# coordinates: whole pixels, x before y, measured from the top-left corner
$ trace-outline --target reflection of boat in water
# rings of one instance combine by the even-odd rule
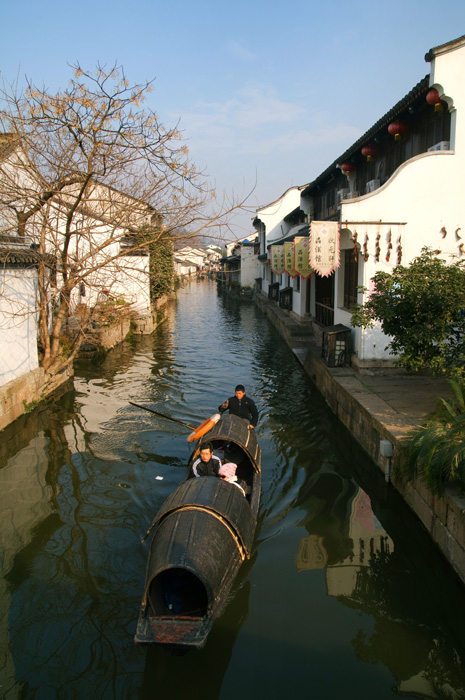
[[[140,689],[139,700],[153,700],[155,687],[157,698],[195,698],[200,697],[204,700],[217,700],[220,696],[220,690],[231,661],[231,657],[240,631],[248,616],[248,609],[251,587],[248,577],[255,555],[251,560],[244,562],[228,597],[227,603],[221,615],[214,625],[203,648],[196,653],[166,653],[165,647],[153,646],[147,648],[142,688]]]
[[[237,477],[244,486],[245,493],[234,485],[214,476],[185,479],[164,503],[152,524],[155,530],[150,547],[143,598],[135,638],[136,643],[185,647],[201,647],[224,605],[242,562],[250,557],[255,530],[260,497],[261,468],[261,453],[254,430],[249,430],[246,420],[227,414],[210,430],[204,440],[211,442],[216,453],[237,465]],[[188,473],[192,462],[200,455],[198,442],[188,462]]]

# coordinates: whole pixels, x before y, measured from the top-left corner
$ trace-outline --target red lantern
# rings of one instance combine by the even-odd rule
[[[378,148],[375,146],[370,144],[365,146],[361,149],[362,156],[363,154],[367,159],[367,161],[371,161],[373,157],[377,155],[378,153]]]
[[[440,98],[438,92],[435,88],[431,88],[426,96],[426,100],[430,105],[434,106],[435,111],[441,111],[444,103]]]
[[[394,136],[395,140],[399,140],[403,134],[408,133],[408,125],[404,122],[400,121],[396,121],[389,124],[388,129],[389,133]]]
[[[348,161],[349,162],[345,162],[340,165],[341,170],[347,175],[351,172],[353,172],[356,168],[356,167],[355,163]]]

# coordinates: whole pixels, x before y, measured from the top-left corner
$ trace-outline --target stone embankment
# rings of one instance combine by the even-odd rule
[[[53,376],[48,375],[44,369],[40,367],[0,387],[0,431],[22,415],[33,410],[37,403],[47,398],[72,378],[74,369],[70,366]]]
[[[389,372],[384,375],[366,370],[359,372],[350,367],[328,367],[321,358],[321,350],[313,334],[310,320],[301,321],[280,308],[275,302],[270,302],[264,294],[256,293],[255,302],[281,334],[338,419],[346,426],[364,450],[384,474],[388,487],[395,487],[420,520],[461,580],[465,584],[465,495],[453,489],[448,489],[443,497],[434,496],[420,479],[410,484],[401,478],[399,468],[402,458],[400,439],[413,427],[422,423],[426,416],[434,410],[439,397],[447,398],[450,394],[450,389],[446,381],[436,377]],[[386,448],[392,445],[392,457],[385,456]]]
[[[30,412],[40,402],[54,394],[59,388],[70,382],[70,390],[72,386],[73,366],[69,366],[51,377],[41,366],[0,387],[0,431],[24,414]],[[110,322],[97,328],[90,329],[82,346],[81,360],[92,360],[100,353],[99,347],[107,350],[124,341],[130,331],[136,334],[151,334],[154,330],[165,318],[163,308],[168,301],[168,297],[163,297],[155,304],[151,315],[139,316],[133,313],[127,314],[119,314]],[[68,319],[68,332],[72,333],[77,331],[81,322],[79,315]]]

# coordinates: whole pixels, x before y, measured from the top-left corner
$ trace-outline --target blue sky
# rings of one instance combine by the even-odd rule
[[[465,34],[465,0],[389,0],[383,3],[364,0],[299,1],[289,2],[187,0],[134,2],[83,0],[75,4],[50,1],[4,0],[0,48],[0,77],[9,82],[26,74],[34,82],[54,90],[65,86],[70,76],[69,63],[79,62],[83,68],[92,69],[97,64],[122,64],[129,79],[136,82],[156,78],[148,103],[168,127],[179,122],[194,161],[207,172],[217,191],[242,195],[256,187],[248,202],[251,211],[236,216],[233,225],[236,238],[250,233],[253,210],[278,198],[288,187],[309,183],[430,71],[423,57],[429,49]]]

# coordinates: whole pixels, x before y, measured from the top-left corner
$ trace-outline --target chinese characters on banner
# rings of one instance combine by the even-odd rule
[[[284,263],[284,245],[273,245],[270,247],[271,259],[271,268],[275,274],[280,275],[283,273],[285,268]]]
[[[339,223],[328,221],[312,221],[310,227],[310,249],[309,260],[310,264],[319,275],[323,277],[329,276],[339,265],[340,261],[339,257]]]
[[[314,272],[309,263],[309,237],[296,237],[294,241],[294,268],[297,274],[304,279],[309,278]]]
[[[285,271],[292,277],[295,277],[297,273],[294,266],[294,242],[285,242],[284,247]]]

